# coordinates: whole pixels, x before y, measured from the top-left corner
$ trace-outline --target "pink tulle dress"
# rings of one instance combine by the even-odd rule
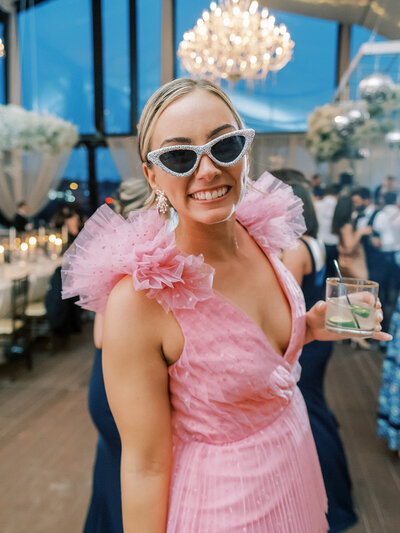
[[[299,356],[305,331],[305,308],[302,294],[294,279],[278,258],[279,249],[296,246],[296,239],[304,230],[301,202],[286,185],[266,173],[254,184],[260,192],[250,189],[235,214],[270,260],[290,303],[292,315],[292,331],[290,343],[283,357],[275,352],[259,326],[235,305],[212,289],[213,269],[200,256],[186,255],[177,249],[174,238],[155,210],[131,214],[127,221],[115,214],[106,206],[100,207],[87,223],[65,256],[63,268],[63,297],[79,295],[82,308],[103,312],[110,291],[118,280],[129,273],[136,290],[144,290],[149,298],[154,298],[167,310],[173,312],[184,334],[185,344],[180,359],[168,368],[174,444],[174,462],[171,484],[167,533],[322,533],[328,530],[326,518],[327,499],[305,405],[296,383],[300,374]]]

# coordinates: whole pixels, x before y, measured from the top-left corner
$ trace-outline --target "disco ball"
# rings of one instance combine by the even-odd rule
[[[400,130],[394,130],[392,131],[387,133],[385,137],[385,141],[391,149],[392,148],[399,148],[400,146]]]
[[[359,89],[361,97],[365,100],[370,103],[382,103],[388,99],[391,95],[394,88],[394,84],[390,76],[383,74],[375,73],[368,76],[362,80],[359,84]]]
[[[369,119],[369,114],[368,112],[361,109],[355,108],[349,110],[346,114],[346,116],[349,120],[351,124],[355,126],[359,126],[365,123],[365,121]]]
[[[349,135],[354,131],[354,127],[349,118],[345,115],[336,115],[333,120],[333,123],[336,128],[337,132],[343,137],[345,137]]]

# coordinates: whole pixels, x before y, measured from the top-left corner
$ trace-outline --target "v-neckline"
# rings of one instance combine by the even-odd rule
[[[212,287],[212,292],[215,297],[227,305],[256,329],[264,342],[281,361],[286,361],[293,343],[294,335],[294,324],[295,320],[294,311],[294,303],[281,274],[276,267],[270,255],[242,223],[238,221],[246,231],[251,239],[253,239],[256,244],[264,255],[266,259],[270,264],[289,304],[291,320],[291,329],[289,341],[285,351],[281,354],[273,347],[271,342],[260,325],[233,301]]]

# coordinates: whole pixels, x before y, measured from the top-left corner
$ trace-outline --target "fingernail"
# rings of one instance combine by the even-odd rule
[[[320,301],[319,303],[318,301],[317,308],[317,309],[321,309],[321,308],[325,303],[324,301]]]

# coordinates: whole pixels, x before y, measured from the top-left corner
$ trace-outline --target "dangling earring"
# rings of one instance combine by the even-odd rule
[[[160,190],[156,190],[155,192],[156,196],[156,204],[159,214],[164,214],[168,213],[169,209],[169,202],[166,196],[164,191]]]

